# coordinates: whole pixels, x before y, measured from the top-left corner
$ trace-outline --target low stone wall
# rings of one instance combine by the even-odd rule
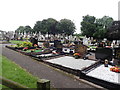
[[[93,70],[101,65],[102,63],[103,62],[99,61],[94,64],[82,70],[81,73],[80,78],[84,79],[91,82],[101,86],[108,89],[115,88],[120,88],[120,84],[119,83],[115,83],[103,80],[104,79],[100,79],[87,75],[87,73],[88,73],[92,70]]]
[[[87,74],[82,73],[81,78],[85,80],[89,81],[93,83],[101,86],[108,89],[115,88],[120,88],[120,84],[110,82],[100,79],[86,75]]]

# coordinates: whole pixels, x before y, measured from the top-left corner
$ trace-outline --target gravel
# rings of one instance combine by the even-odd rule
[[[47,61],[55,64],[62,65],[62,66],[74,69],[80,70],[86,67],[90,66],[90,65],[95,63],[95,61],[89,60],[85,59],[87,60],[80,59],[76,59],[73,57],[67,56],[63,56],[65,57],[62,57],[54,59],[47,60]]]
[[[118,83],[120,84],[120,79],[119,81],[120,77],[120,73],[118,73],[110,71],[110,68],[113,66],[109,65],[110,66],[106,67],[103,65],[102,65],[98,67],[87,74],[89,76],[95,77],[96,78],[104,80],[109,82]]]

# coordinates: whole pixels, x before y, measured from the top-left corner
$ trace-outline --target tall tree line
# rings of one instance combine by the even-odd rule
[[[103,16],[102,18],[97,19],[96,17],[87,15],[85,16],[83,16],[83,21],[81,23],[81,27],[82,35],[86,35],[88,37],[93,37],[99,39],[107,38],[107,37],[108,33],[107,35],[108,28],[112,25],[113,21],[114,21],[112,17],[107,16]]]
[[[55,35],[56,34],[63,34],[63,33],[67,35],[70,35],[74,33],[75,31],[75,26],[73,22],[71,20],[67,19],[62,19],[59,21],[56,20],[52,18],[47,18],[49,19],[44,19],[41,21],[37,21],[34,26],[33,29],[29,26],[21,26],[16,30],[14,30],[18,33],[24,33],[22,34],[27,33],[34,33],[38,32],[36,33],[41,32],[42,34],[46,34],[46,33]]]

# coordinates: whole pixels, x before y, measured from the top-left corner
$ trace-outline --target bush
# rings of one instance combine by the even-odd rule
[[[32,47],[32,43],[30,42],[23,41],[25,42],[21,43],[17,43],[16,45],[10,45],[13,47]]]
[[[32,43],[30,42],[23,42],[23,47],[32,47]]]

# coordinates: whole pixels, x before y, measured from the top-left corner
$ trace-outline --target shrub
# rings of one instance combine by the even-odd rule
[[[32,43],[30,42],[23,42],[23,47],[32,47]]]

